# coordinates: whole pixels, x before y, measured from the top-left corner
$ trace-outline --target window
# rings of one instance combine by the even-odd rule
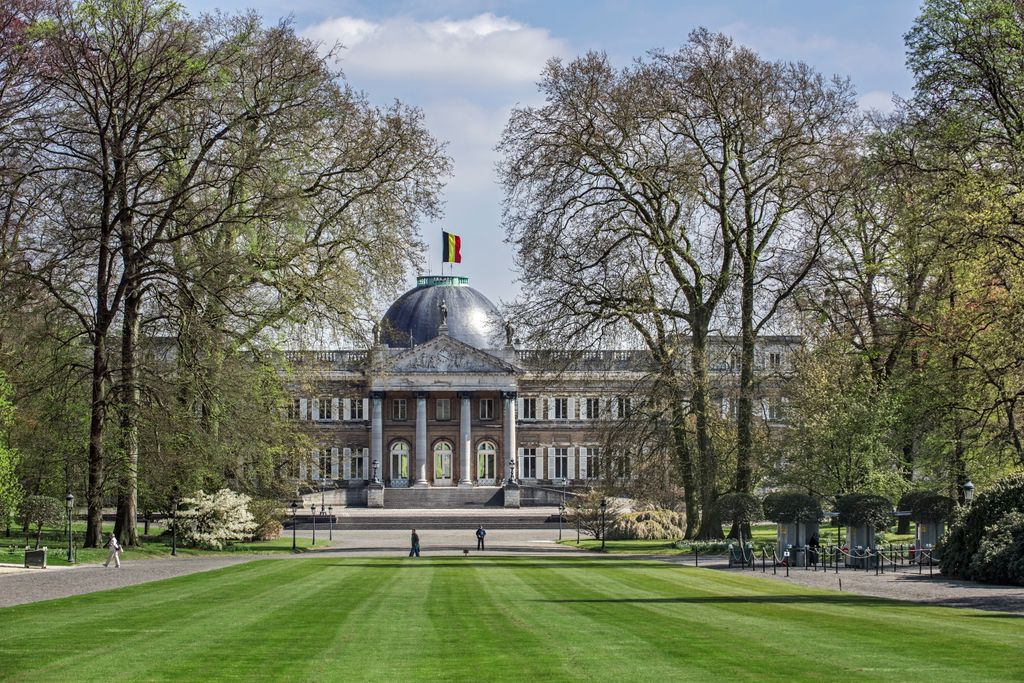
[[[587,420],[595,420],[600,418],[600,398],[587,398],[585,406],[586,416]]]
[[[329,479],[331,474],[331,453],[329,448],[319,450],[319,479]]]
[[[398,481],[407,482],[409,478],[409,463],[410,447],[408,443],[404,441],[396,441],[391,448],[391,465],[390,476],[393,481]]]
[[[582,448],[581,469],[581,476],[587,479],[595,479],[599,478],[599,473],[600,449],[596,447]]]
[[[392,399],[392,418],[396,421],[403,421],[407,420],[407,399]]]
[[[767,405],[766,416],[769,421],[783,421],[786,416],[786,399],[781,397],[774,397],[769,399],[764,399]]]
[[[616,419],[625,419],[631,415],[631,397],[617,397],[615,401],[616,413]]]
[[[728,370],[731,372],[739,372],[741,365],[741,354],[738,352],[731,352],[728,357]]]
[[[351,420],[361,420],[365,419],[362,399],[356,398],[351,400]]]
[[[731,399],[727,397],[722,397],[721,402],[722,412],[722,416],[726,418],[736,418],[738,415],[738,399]]]
[[[493,482],[496,478],[496,447],[494,443],[489,441],[480,443],[477,449],[477,475],[478,481],[482,481]]]
[[[769,352],[768,357],[768,365],[770,370],[780,370],[782,366],[782,352]]]
[[[619,456],[614,459],[613,465],[615,470],[616,476],[622,479],[628,479],[630,475],[630,460],[628,456]]]
[[[319,420],[332,420],[332,399],[329,397],[323,396],[319,398]]]
[[[554,448],[554,474],[553,479],[566,479],[570,478],[570,474],[568,470],[568,448]]]
[[[301,399],[296,398],[291,400],[288,406],[288,418],[292,420],[299,420],[303,419],[301,407]]]
[[[493,399],[480,399],[479,404],[479,415],[481,420],[490,420],[494,419],[494,404]]]
[[[445,480],[447,481],[452,479],[452,458],[453,450],[452,446],[449,442],[444,441],[437,443],[434,447],[434,481]]]
[[[353,455],[350,460],[350,479],[357,480],[361,480],[366,479],[365,459],[360,455]]]
[[[528,420],[533,420],[537,419],[537,398],[524,398],[522,401],[522,414],[519,419]]]
[[[451,403],[450,399],[436,399],[435,406],[435,419],[439,421],[446,421],[451,420]]]
[[[553,401],[553,405],[554,419],[559,420],[564,420],[568,419],[568,398],[555,398]]]
[[[536,479],[537,475],[537,459],[536,448],[524,448],[522,459],[522,471],[519,477],[526,479]]]

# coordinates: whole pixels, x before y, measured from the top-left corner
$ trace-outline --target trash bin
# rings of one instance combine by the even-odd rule
[[[36,567],[47,569],[47,546],[40,549],[25,549],[25,557],[24,564],[25,568]]]

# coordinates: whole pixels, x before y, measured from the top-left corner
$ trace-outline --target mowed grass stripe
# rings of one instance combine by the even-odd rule
[[[1024,620],[1005,615],[894,603],[720,572],[648,562],[594,558],[450,558],[268,560],[126,589],[0,610],[0,678],[8,680],[98,680],[112,675],[132,680],[672,680],[705,679],[814,680],[850,674],[875,680],[1024,680]]]

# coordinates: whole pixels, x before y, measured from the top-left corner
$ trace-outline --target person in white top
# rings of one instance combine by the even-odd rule
[[[108,567],[111,560],[113,560],[116,568],[120,568],[120,561],[119,554],[122,550],[122,549],[117,540],[115,535],[111,532],[108,543],[109,554],[107,559],[104,563],[104,567]]]

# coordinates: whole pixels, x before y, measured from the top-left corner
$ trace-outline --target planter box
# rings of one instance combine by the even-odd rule
[[[32,567],[47,568],[47,548],[43,546],[43,548],[36,550],[26,548],[25,555],[24,566],[28,568]]]

